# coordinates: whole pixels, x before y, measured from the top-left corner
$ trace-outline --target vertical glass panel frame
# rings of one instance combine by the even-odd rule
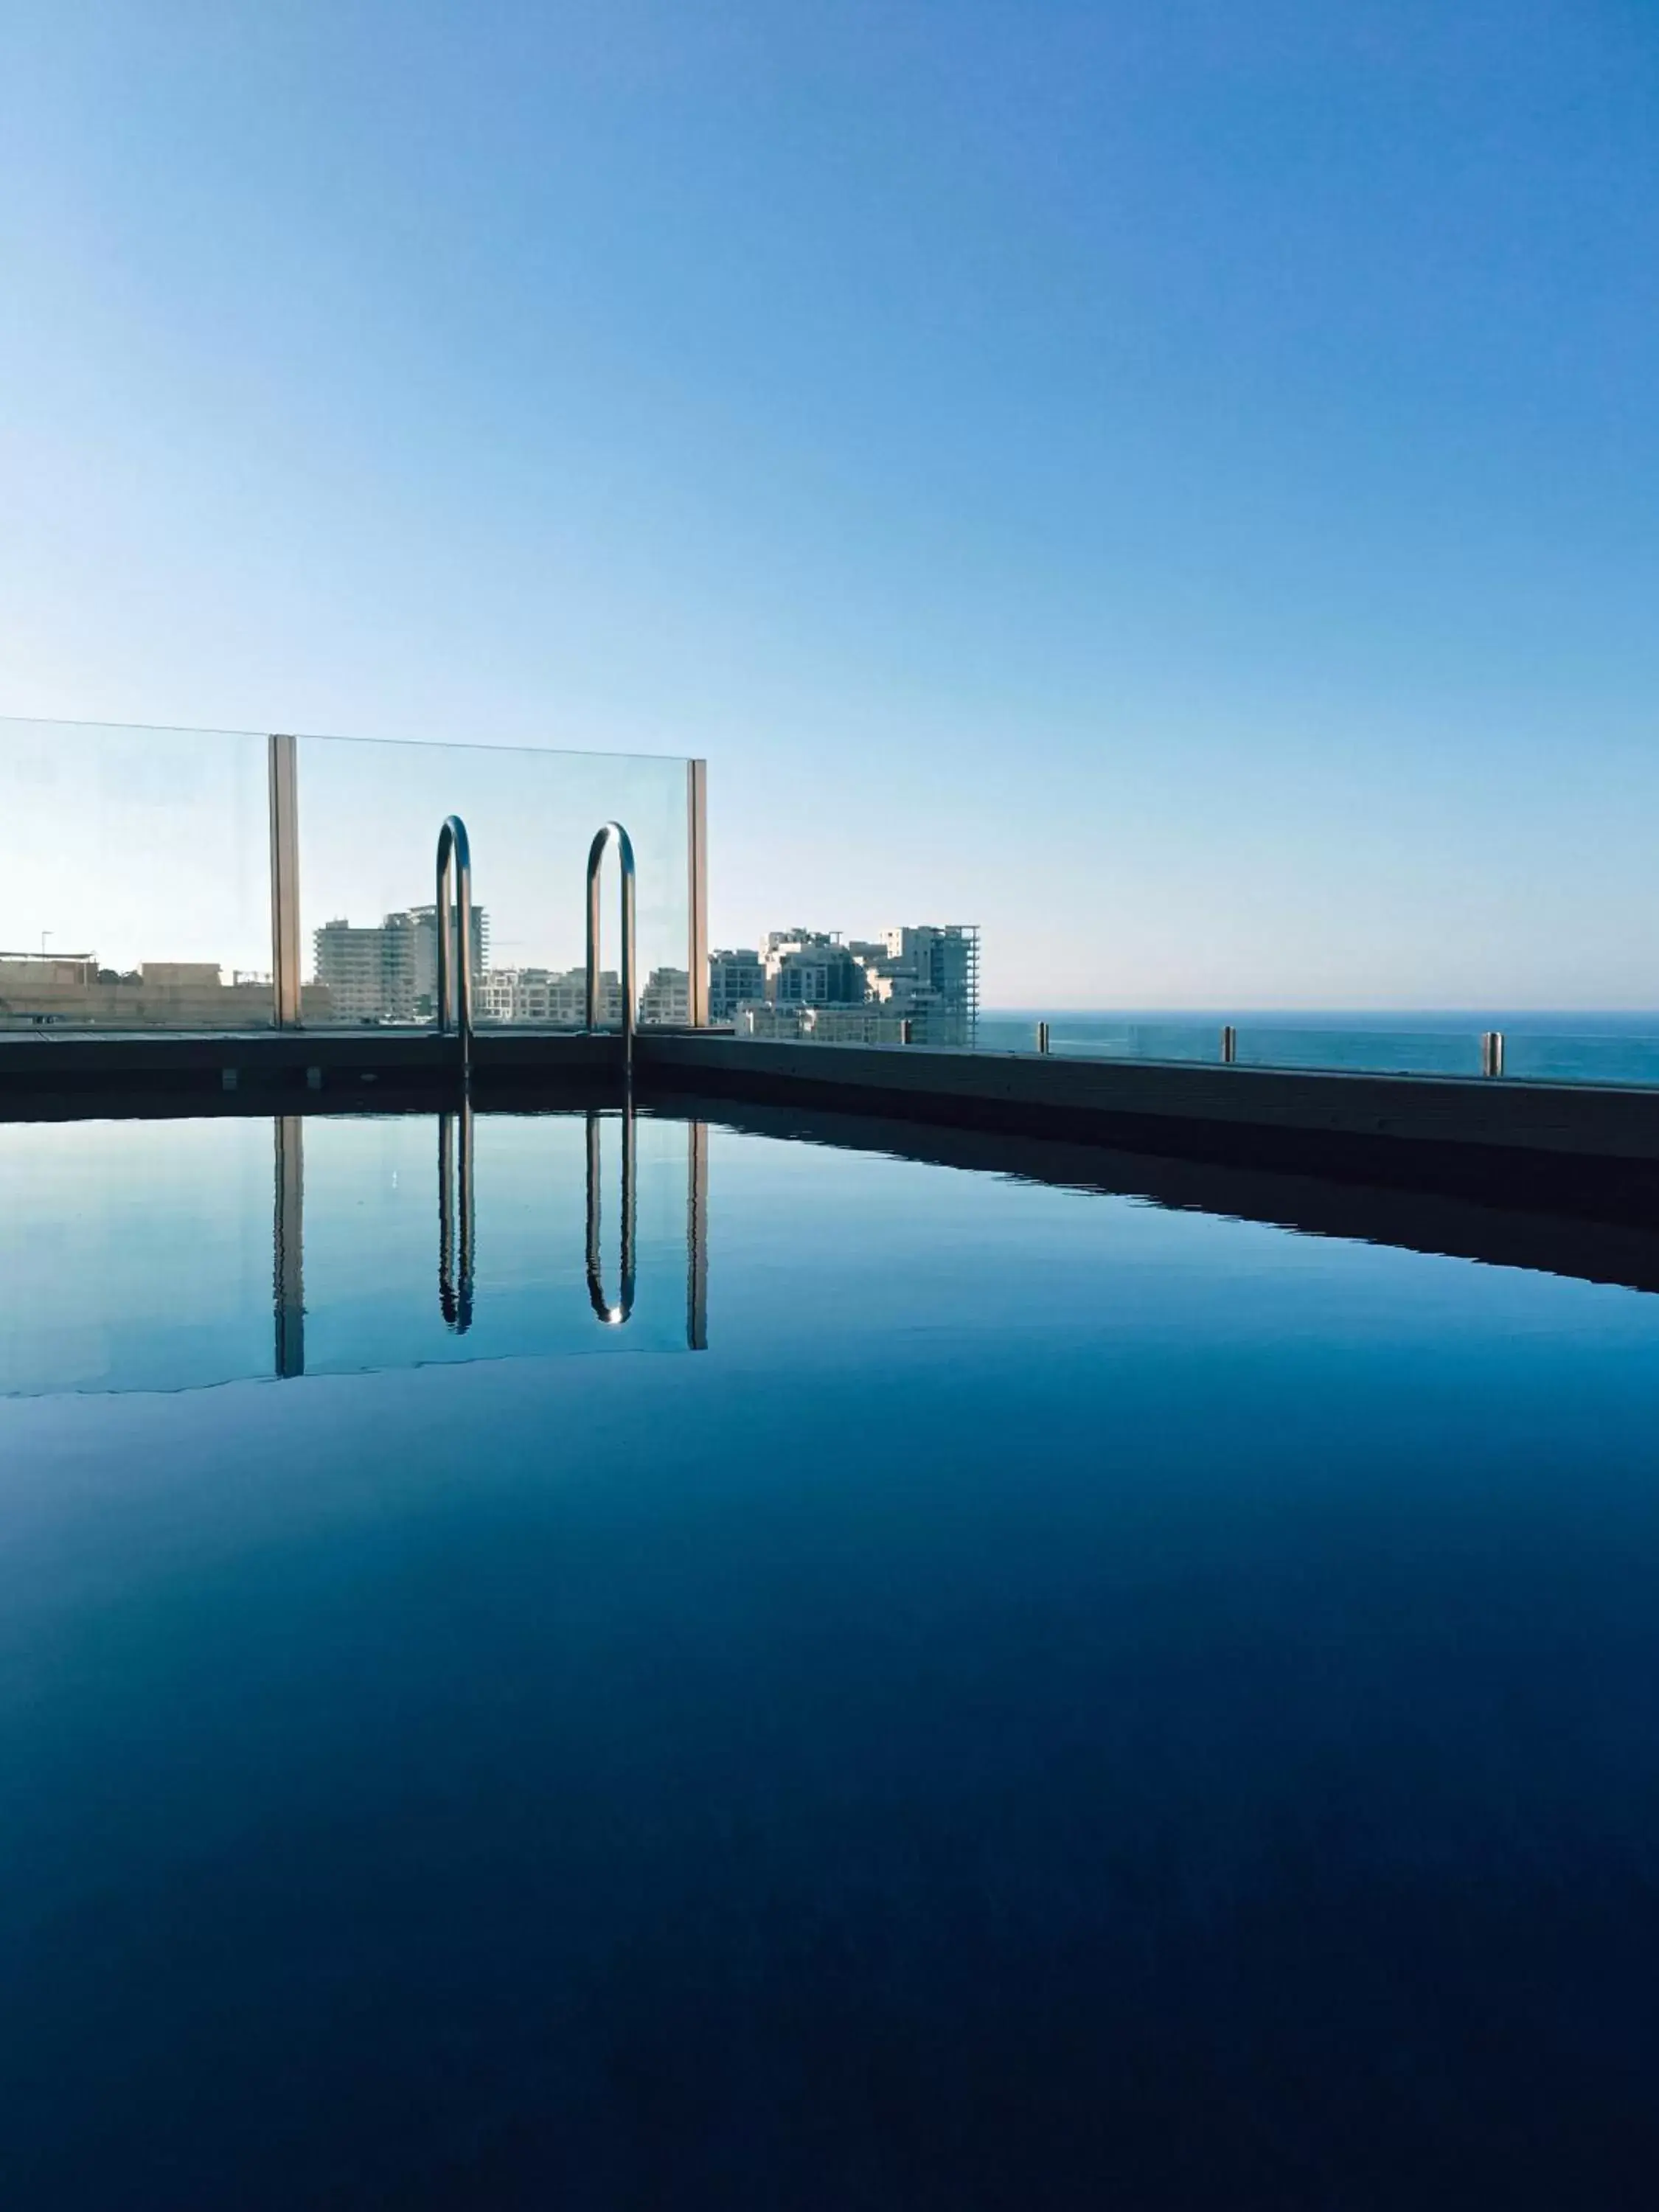
[[[7,861],[0,874],[0,1028],[248,1030],[273,1024],[267,738],[263,734],[0,719],[0,817],[6,823]]]
[[[474,1011],[476,1025],[582,1026],[586,949],[586,864],[593,834],[610,819],[629,830],[637,860],[637,963],[641,1023],[683,1024],[690,1018],[688,774],[685,758],[302,736],[297,740],[301,1020],[305,1026],[429,1024],[434,1016],[434,936],[422,911],[433,907],[436,841],[444,819],[459,814],[468,830],[475,908]],[[620,896],[615,858],[608,856],[602,881],[601,971],[612,979],[601,1002],[611,1024],[619,1020]]]

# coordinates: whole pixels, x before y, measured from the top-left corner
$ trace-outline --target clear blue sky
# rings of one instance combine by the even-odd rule
[[[980,919],[991,999],[1016,1004],[1659,1004],[1659,7],[1651,0],[1103,0],[698,7],[672,0],[514,7],[10,0],[0,11],[0,711],[706,753],[712,761],[714,928],[723,942],[794,920],[860,933],[896,918]]]

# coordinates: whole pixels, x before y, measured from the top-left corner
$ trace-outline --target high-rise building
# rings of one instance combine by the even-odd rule
[[[329,989],[335,1019],[348,1023],[412,1021],[416,1017],[415,971],[415,933],[408,915],[392,915],[380,926],[356,927],[342,917],[318,927],[313,934],[315,979]]]
[[[335,1019],[349,1023],[409,1022],[432,1018],[436,1012],[437,935],[435,907],[429,905],[386,915],[380,926],[356,927],[342,918],[328,922],[313,933],[315,978],[331,991]],[[487,911],[475,903],[471,909],[471,964],[476,994],[486,969],[489,928]],[[459,961],[459,915],[451,911],[453,957]]]
[[[975,1038],[978,1007],[979,933],[976,925],[922,925],[897,927],[886,931],[878,944],[860,944],[854,948],[865,971],[872,997],[911,1018],[914,1042],[942,1046],[971,1046]]]
[[[435,906],[429,904],[410,908],[406,915],[387,916],[387,923],[407,921],[414,930],[414,991],[416,1012],[423,1017],[434,1014],[437,1008],[437,927]],[[486,910],[476,903],[471,909],[471,968],[475,988],[488,967],[489,924]],[[459,911],[452,907],[450,913],[452,966],[459,965]]]

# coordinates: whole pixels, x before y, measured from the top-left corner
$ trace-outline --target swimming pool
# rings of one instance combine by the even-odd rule
[[[21,1124],[0,1128],[0,1929],[9,2205],[1162,2205],[1643,2203],[1659,2150],[1659,1301],[1635,1291],[896,1157],[657,1117],[624,1129],[611,1115]]]

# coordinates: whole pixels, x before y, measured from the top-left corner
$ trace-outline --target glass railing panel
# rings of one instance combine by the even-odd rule
[[[1641,1025],[1626,1033],[1577,1034],[1567,1031],[1534,1033],[1511,1029],[1504,1033],[1504,1073],[1510,1079],[1623,1086],[1659,1085],[1659,1022],[1646,1017]]]
[[[1207,1016],[1182,1019],[1088,1013],[1048,1017],[1048,1049],[1053,1056],[1218,1065],[1224,1060],[1224,1029],[1233,1028],[1236,1064],[1266,1068],[1477,1076],[1480,1073],[1480,1035],[1474,1025],[1426,1027],[1372,1025],[1337,1020],[1271,1023]],[[1036,1051],[1038,1016],[996,1013],[980,1016],[979,1042],[981,1050]]]
[[[1479,1031],[1473,1029],[1400,1029],[1313,1025],[1258,1026],[1242,1023],[1237,1026],[1237,1058],[1238,1065],[1287,1070],[1408,1074],[1447,1077],[1477,1077],[1481,1073]]]
[[[1212,1061],[1219,1058],[1219,1025],[1209,1021],[1146,1020],[1100,1014],[1086,1013],[1048,1016],[1049,1054],[1059,1056],[1171,1062]],[[977,1046],[981,1051],[1035,1052],[1037,1048],[1037,1024],[1042,1016],[981,1012],[977,1024]]]
[[[592,1184],[587,1116],[470,1116],[457,1112],[396,1118],[239,1117],[0,1124],[0,1277],[13,1292],[0,1306],[0,1395],[197,1389],[234,1381],[507,1358],[701,1348],[707,1340],[707,1132],[699,1125],[635,1116],[631,1128],[632,1237],[623,1249],[623,1123],[614,1111],[594,1116]]]
[[[584,1021],[586,864],[593,833],[612,818],[627,829],[635,854],[639,1019],[683,1024],[689,1015],[687,768],[684,759],[302,737],[297,763],[303,1021],[309,1024],[425,1024],[434,1018],[436,939],[431,916],[437,835],[447,816],[459,814],[468,831],[473,874],[475,1018],[481,1029],[506,1023],[576,1028]],[[612,853],[603,867],[601,956],[605,1019],[619,1019],[620,927],[617,863]]]
[[[272,1023],[267,741],[264,735],[0,720],[0,817],[5,823],[7,854],[0,876],[0,1029],[240,1030]]]

